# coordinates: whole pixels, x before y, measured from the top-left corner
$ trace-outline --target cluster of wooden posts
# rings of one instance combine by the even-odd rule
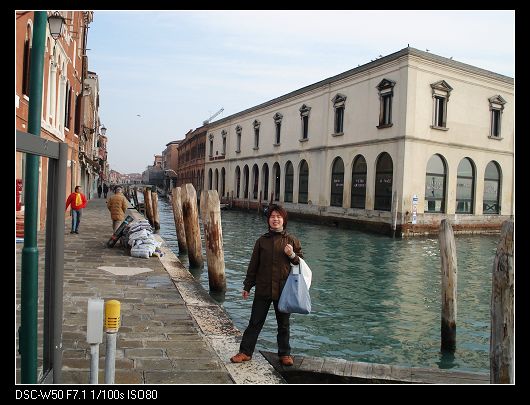
[[[180,254],[187,253],[189,261],[190,268],[203,268],[204,261],[202,253],[202,246],[199,222],[199,211],[197,205],[197,196],[196,191],[192,184],[188,183],[181,187],[172,188],[171,198],[178,245]],[[200,202],[200,212],[203,225],[208,269],[209,285],[211,291],[226,291],[225,268],[219,195],[216,190],[202,191]],[[144,199],[144,215],[156,231],[160,228],[158,205],[158,196],[155,188],[145,187],[143,191]],[[131,196],[136,207],[140,207],[137,198],[137,187],[134,187]]]
[[[491,315],[490,354],[490,383],[514,384],[514,281],[513,258],[513,238],[514,222],[510,220],[503,223],[500,241],[498,245],[492,271],[492,287],[490,311]],[[451,224],[445,219],[441,222],[439,237],[442,277],[441,284],[442,304],[441,327],[441,350],[445,352],[456,350],[457,289],[457,261],[456,248],[453,230]]]
[[[200,235],[199,216],[196,191],[192,184],[188,183],[181,187],[175,187],[172,191],[172,207],[179,249],[179,253],[187,253],[190,267],[199,268],[203,266],[202,244]],[[222,232],[220,202],[217,190],[202,191],[200,202],[200,212],[204,230],[204,238],[206,247],[209,287],[211,291],[226,291],[225,267]]]

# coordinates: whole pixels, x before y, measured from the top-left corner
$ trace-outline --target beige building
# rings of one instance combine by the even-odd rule
[[[260,199],[280,201],[290,213],[387,232],[395,227],[398,234],[406,235],[436,231],[442,219],[449,218],[455,231],[478,231],[498,230],[502,222],[514,214],[514,79],[413,48],[406,48],[382,58],[232,115],[210,124],[206,140],[205,189],[216,189],[224,196],[233,195],[236,205],[256,205]]]

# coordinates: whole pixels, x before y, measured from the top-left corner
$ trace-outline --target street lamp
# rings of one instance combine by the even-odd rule
[[[50,30],[50,33],[52,37],[55,41],[61,36],[62,28],[63,25],[65,20],[64,17],[63,18],[57,10],[53,14],[48,17],[48,22]]]
[[[100,130],[101,134],[101,135],[105,136],[107,128],[103,125],[102,126]]]

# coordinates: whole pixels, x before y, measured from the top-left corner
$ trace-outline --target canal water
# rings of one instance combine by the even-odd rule
[[[406,366],[439,368],[489,373],[489,356],[491,273],[498,237],[487,235],[456,235],[458,275],[457,349],[452,357],[440,353],[440,318],[441,308],[439,247],[437,238],[394,239],[379,235],[306,223],[290,219],[287,229],[299,238],[306,261],[312,269],[313,279],[310,291],[312,302],[312,313],[308,315],[291,315],[291,345],[293,354],[334,357],[348,360]],[[246,327],[250,316],[253,295],[247,300],[242,300],[241,291],[255,240],[267,230],[266,219],[255,212],[231,211],[222,211],[222,222],[227,285],[227,292],[222,296],[211,294],[224,308],[242,332]],[[187,255],[179,255],[171,206],[166,199],[159,199],[159,206],[161,227],[160,233],[185,266],[189,269]],[[276,324],[272,306],[255,350],[276,351]],[[209,291],[203,240],[204,269],[192,271],[193,276]]]

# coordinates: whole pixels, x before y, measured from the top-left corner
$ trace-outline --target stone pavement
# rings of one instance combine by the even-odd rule
[[[85,384],[89,382],[90,348],[86,341],[86,311],[89,298],[115,299],[121,302],[121,327],[118,334],[116,351],[115,380],[116,384],[218,384],[251,383],[280,384],[285,382],[281,377],[257,351],[252,362],[234,365],[229,362],[230,356],[237,352],[241,334],[224,311],[194,279],[164,243],[162,258],[152,257],[148,259],[130,257],[126,249],[117,246],[107,249],[106,244],[112,233],[112,222],[103,198],[90,200],[83,212],[78,234],[69,234],[71,218],[68,214],[65,222],[63,356],[62,382],[66,384]],[[44,232],[39,232],[39,353],[39,379],[42,372],[42,345],[44,258]],[[17,244],[16,306],[17,330],[20,320],[20,255],[23,244]],[[100,346],[99,383],[104,383],[105,335]],[[142,268],[150,271],[138,274],[116,275],[108,271],[112,269],[125,271]],[[17,352],[16,382],[20,382],[19,356]],[[139,219],[141,215],[131,208],[128,213]],[[15,351],[19,347],[17,335]]]

